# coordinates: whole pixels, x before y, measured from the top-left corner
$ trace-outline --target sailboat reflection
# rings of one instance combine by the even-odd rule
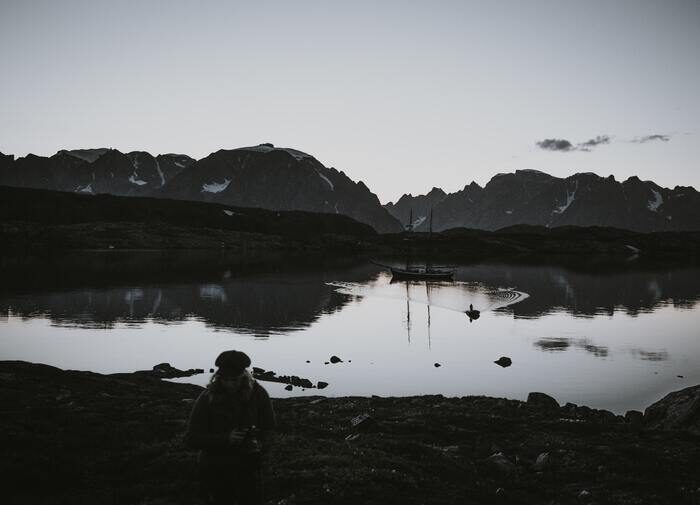
[[[428,340],[427,339],[428,349],[431,349],[431,311],[430,294],[431,282],[425,282],[427,304],[426,302],[427,314],[427,334]],[[409,281],[405,282],[406,288],[406,309],[407,313],[406,322],[407,339],[409,344],[411,343],[411,333],[410,335],[411,327],[410,300]]]

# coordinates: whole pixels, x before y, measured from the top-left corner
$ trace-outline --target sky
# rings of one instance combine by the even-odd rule
[[[500,1],[254,1],[76,1],[0,0],[0,151],[24,157],[28,152],[48,156],[63,148],[113,147],[122,151],[145,150],[153,154],[175,152],[201,158],[216,150],[268,143],[301,150],[367,184],[385,204],[405,193],[422,194],[437,186],[451,193],[474,181],[483,185],[496,173],[535,168],[562,178],[580,171],[623,179],[635,175],[667,187],[700,183],[700,0],[572,1],[562,0]]]

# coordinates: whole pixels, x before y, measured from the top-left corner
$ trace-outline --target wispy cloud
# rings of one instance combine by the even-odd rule
[[[545,150],[565,152],[576,151],[583,151],[588,152],[600,145],[610,143],[611,139],[610,135],[600,135],[593,138],[575,145],[568,140],[564,139],[550,138],[535,142],[537,146]]]
[[[652,141],[659,141],[668,142],[670,139],[670,135],[662,134],[654,134],[641,137],[636,137],[630,142],[639,143],[644,143]]]
[[[610,136],[606,135],[599,135],[594,138],[582,143],[578,144],[577,149],[583,151],[589,151],[593,148],[599,145],[604,144],[609,144],[611,140]]]

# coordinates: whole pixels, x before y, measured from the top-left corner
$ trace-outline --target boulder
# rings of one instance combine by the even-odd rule
[[[527,399],[527,404],[537,407],[541,407],[547,409],[558,409],[559,405],[557,401],[552,397],[546,394],[539,392],[529,392]]]
[[[544,452],[539,454],[533,466],[533,470],[537,472],[541,472],[548,468],[551,464],[551,457],[549,452]]]
[[[669,394],[646,409],[644,415],[644,427],[652,429],[675,430],[685,430],[695,434],[700,435],[700,385],[696,385]]]
[[[334,364],[341,362],[342,362],[342,359],[334,355],[330,357],[330,362]]]
[[[500,473],[507,475],[513,473],[516,469],[515,464],[508,459],[502,452],[498,452],[491,455],[487,460],[488,466]]]
[[[171,379],[174,378],[187,377],[205,372],[203,369],[195,369],[181,370],[174,367],[167,363],[161,363],[154,366],[151,371],[140,371],[135,373],[154,376],[154,377]]]

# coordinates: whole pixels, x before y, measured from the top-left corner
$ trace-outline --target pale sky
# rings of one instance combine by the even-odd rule
[[[433,185],[454,192],[473,180],[483,185],[495,174],[522,168],[538,169],[560,177],[588,171],[622,180],[633,174],[668,187],[700,183],[700,0],[578,1],[319,1],[240,2],[232,1],[65,1],[0,0],[0,151],[22,156],[30,152],[48,156],[63,148],[113,147],[123,151],[178,152],[200,159],[215,150],[271,142],[278,146],[297,148],[367,184],[384,203],[406,193],[426,193]],[[570,150],[547,150],[535,144],[546,139],[567,139]],[[579,144],[606,134],[610,140],[583,150]]]

